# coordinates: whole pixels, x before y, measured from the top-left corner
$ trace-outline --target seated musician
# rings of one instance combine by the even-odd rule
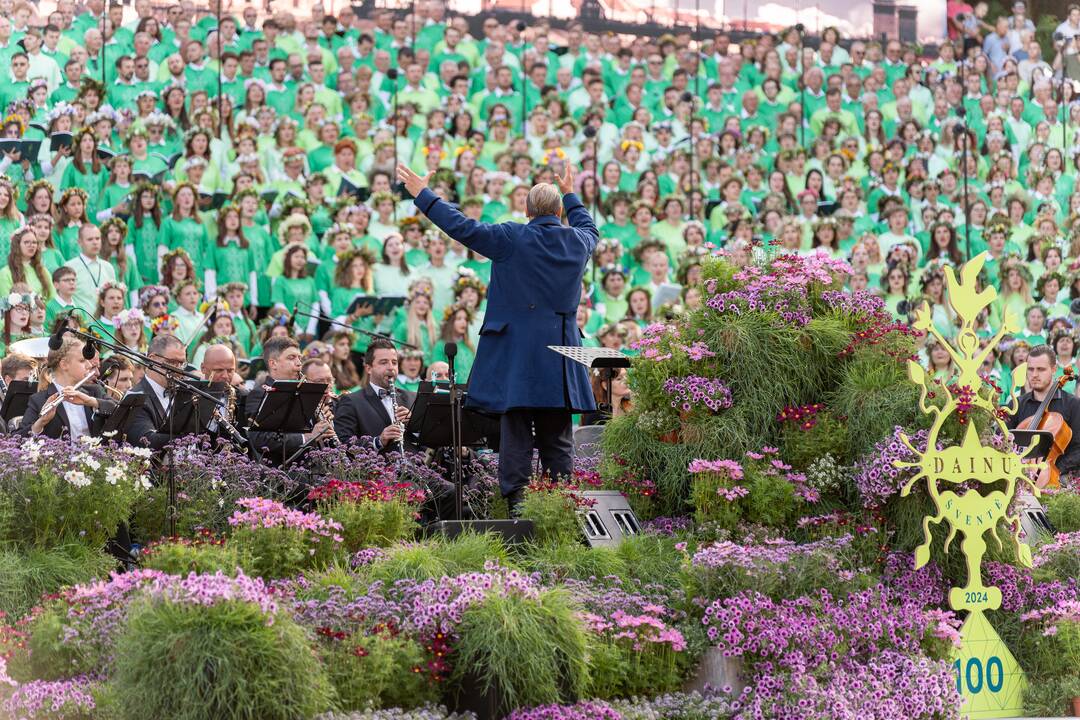
[[[225,383],[231,390],[226,390],[226,401],[228,405],[232,424],[239,429],[247,424],[245,411],[248,392],[244,387],[242,380],[236,371],[236,358],[231,348],[225,344],[216,344],[208,347],[203,355],[200,371],[204,379],[212,383]]]
[[[301,371],[308,382],[326,384],[327,386],[320,409],[321,416],[332,422],[335,415],[335,411],[338,399],[333,393],[334,383],[334,370],[323,357],[314,357],[304,361]],[[329,431],[319,439],[318,444],[323,445],[336,444],[338,440],[333,432]]]
[[[280,464],[294,453],[306,442],[316,435],[325,436],[334,429],[329,424],[319,419],[310,433],[284,433],[260,430],[252,426],[248,431],[248,438],[251,449],[257,458],[263,458],[274,464]],[[299,379],[301,367],[301,354],[296,340],[288,337],[273,337],[265,343],[263,349],[263,357],[268,369],[269,379],[276,381],[295,381]],[[249,394],[246,403],[246,411],[249,418],[255,418],[266,394],[266,386],[254,388]]]
[[[18,431],[22,435],[43,435],[57,440],[66,434],[73,442],[85,435],[99,435],[108,416],[115,407],[115,403],[105,396],[105,391],[88,380],[93,362],[83,356],[84,342],[71,335],[64,335],[59,350],[50,350],[46,362],[46,374],[52,380],[45,388],[32,395]],[[59,393],[64,400],[54,403],[48,403],[51,407],[43,413],[48,400]],[[81,382],[81,387],[74,388]]]
[[[126,358],[119,355],[114,355],[101,362],[99,369],[99,382],[114,399],[119,399],[133,387],[133,364]]]
[[[2,386],[0,390],[0,401],[12,383],[18,381],[22,382],[30,379],[36,367],[36,361],[29,356],[18,353],[12,353],[2,359],[0,366],[0,375]],[[12,417],[10,427],[0,418],[0,432],[14,432],[18,429],[20,417]]]
[[[1036,414],[1040,405],[1049,393],[1053,391],[1054,395],[1046,411],[1059,413],[1074,432],[1071,440],[1063,453],[1056,461],[1056,467],[1062,475],[1080,471],[1080,399],[1065,392],[1057,386],[1055,375],[1057,362],[1055,353],[1050,346],[1043,344],[1032,348],[1027,359],[1027,381],[1032,390],[1020,396],[1016,414],[1007,419],[1006,424],[1011,429],[1015,429],[1025,420]],[[1044,485],[1047,474],[1045,470],[1039,480],[1040,485]]]
[[[334,425],[338,437],[344,442],[363,437],[370,437],[374,449],[384,452],[399,450],[403,424],[408,422],[415,394],[401,389],[396,389],[396,398],[391,399],[389,392],[398,373],[398,353],[392,342],[375,338],[369,345],[364,357],[365,383],[361,389],[340,397],[336,408]]]
[[[135,392],[141,392],[145,397],[143,405],[135,410],[130,421],[127,434],[127,441],[133,445],[149,447],[155,450],[161,450],[171,439],[165,426],[172,399],[168,377],[160,371],[148,368],[142,380],[131,389]],[[182,341],[172,335],[158,335],[150,342],[147,353],[150,358],[162,364],[181,370],[186,366],[186,349]]]

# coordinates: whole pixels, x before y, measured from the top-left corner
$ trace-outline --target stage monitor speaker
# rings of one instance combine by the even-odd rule
[[[593,547],[614,547],[620,544],[624,539],[641,533],[640,523],[625,497],[619,491],[585,491],[578,494],[591,503],[579,511],[579,515],[587,544]]]
[[[1017,506],[1021,524],[1021,531],[1019,539],[1023,542],[1032,545],[1044,538],[1052,537],[1056,532],[1045,513],[1044,508],[1038,500],[1028,493],[1018,493],[1015,501]]]
[[[440,534],[447,538],[452,539],[464,533],[493,533],[498,534],[506,545],[510,546],[530,542],[534,535],[534,525],[532,520],[524,519],[510,519],[508,520],[479,520],[461,521],[449,520],[436,522],[426,528],[426,534],[430,536]]]

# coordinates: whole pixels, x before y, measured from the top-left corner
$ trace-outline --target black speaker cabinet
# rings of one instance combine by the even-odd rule
[[[591,547],[614,547],[621,543],[624,538],[640,534],[641,530],[639,522],[625,497],[619,491],[583,491],[580,496],[590,501],[590,505],[578,511],[586,541]]]
[[[463,533],[470,532],[479,534],[491,532],[500,535],[504,543],[509,546],[531,541],[534,534],[534,525],[532,521],[527,519],[511,519],[509,520],[484,520],[456,521],[450,520],[433,523],[425,530],[428,536],[439,534],[451,539]]]

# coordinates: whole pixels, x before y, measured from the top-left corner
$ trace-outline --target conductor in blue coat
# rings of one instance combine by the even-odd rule
[[[538,449],[542,469],[554,479],[570,477],[573,463],[572,414],[596,409],[587,368],[551,350],[547,346],[580,346],[581,335],[575,321],[585,268],[598,240],[598,231],[590,215],[573,191],[572,171],[567,167],[557,184],[541,183],[532,187],[527,197],[528,223],[481,223],[468,218],[427,188],[432,173],[423,178],[401,164],[396,172],[421,212],[450,237],[493,262],[486,309],[470,379],[467,406],[501,415],[499,469],[500,490],[515,517],[531,476],[533,449]],[[569,225],[564,225],[561,219],[564,210]]]

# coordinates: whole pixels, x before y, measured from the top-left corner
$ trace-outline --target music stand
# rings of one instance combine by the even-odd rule
[[[170,441],[186,435],[204,433],[213,417],[215,405],[209,401],[205,402],[193,392],[192,388],[208,392],[220,392],[221,383],[212,384],[207,381],[187,381],[181,384],[174,384],[174,395],[166,417],[158,431],[168,433]]]
[[[267,390],[250,425],[250,429],[255,429],[261,432],[288,433],[307,433],[315,426],[315,417],[328,385],[313,382],[274,380]],[[282,442],[282,464],[286,463],[286,445]]]
[[[424,381],[420,383],[406,432],[417,436],[419,444],[431,448],[450,447],[453,443],[451,424],[452,400],[449,384]],[[462,411],[461,442],[462,446],[481,446],[485,444],[487,434],[483,425],[486,418],[480,414],[468,409]],[[467,385],[458,384],[455,388],[462,397],[467,396]]]
[[[37,384],[32,382],[12,380],[9,384],[0,409],[0,415],[7,424],[12,418],[24,416],[30,397],[37,392]]]
[[[1013,442],[1021,449],[1025,449],[1031,444],[1032,440],[1036,440],[1037,442],[1035,447],[1027,459],[1032,460],[1041,460],[1047,457],[1050,449],[1053,445],[1053,433],[1039,430],[1019,429],[1010,430]]]
[[[630,368],[630,358],[618,350],[610,348],[589,348],[578,346],[547,346],[547,348],[569,359],[590,369],[601,369],[604,373],[604,377],[607,381],[606,402],[607,411],[612,413],[612,388],[613,368]]]
[[[102,434],[114,433],[121,438],[126,435],[128,425],[136,410],[145,403],[145,395],[140,392],[128,392],[118,402],[112,414],[107,418],[103,427]]]

